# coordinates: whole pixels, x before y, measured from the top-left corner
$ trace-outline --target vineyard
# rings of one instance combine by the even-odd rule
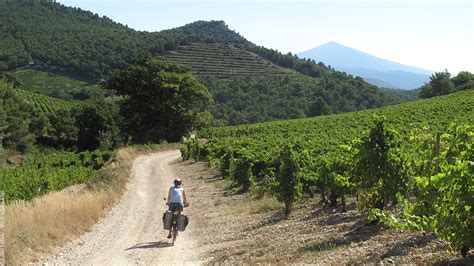
[[[0,190],[4,192],[5,200],[6,203],[18,200],[30,200],[51,191],[56,191],[71,185],[88,182],[101,167],[114,156],[114,153],[109,151],[98,151],[90,152],[89,151],[78,153],[67,152],[61,153],[55,153],[48,155],[31,155],[24,160],[21,165],[15,168],[4,168],[0,169]]]
[[[191,67],[194,74],[201,76],[217,76],[221,77],[244,76],[277,75],[295,73],[290,70],[283,68],[261,58],[257,55],[245,50],[228,45],[204,43],[196,43],[179,47],[178,49],[167,53],[162,58],[173,62],[179,64]]]
[[[58,99],[44,95],[36,93],[21,89],[15,89],[16,94],[18,95],[21,100],[30,105],[37,111],[46,115],[46,116],[57,115],[57,112],[60,112],[61,110],[73,108],[79,104],[75,102]]]
[[[199,132],[199,140],[190,140],[182,146],[182,159],[206,160],[210,166],[218,167],[224,177],[232,181],[238,189],[249,190],[259,195],[267,193],[275,196],[284,203],[286,213],[290,214],[292,206],[305,194],[320,193],[322,201],[332,205],[341,204],[345,209],[345,196],[358,195],[358,207],[374,221],[383,221],[394,227],[432,232],[449,241],[453,249],[460,249],[463,256],[474,243],[473,217],[474,187],[473,165],[474,157],[474,134],[472,126],[474,122],[474,89],[451,95],[365,111],[305,119],[291,120],[230,127],[212,128]]]
[[[83,81],[52,73],[29,69],[24,70],[18,70],[9,74],[18,81],[23,89],[56,98],[67,100],[85,100],[92,97],[97,98],[102,98],[110,95],[110,92],[108,92],[97,85],[91,85]]]

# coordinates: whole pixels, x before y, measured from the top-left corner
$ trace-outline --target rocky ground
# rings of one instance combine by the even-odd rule
[[[208,169],[204,163],[185,162],[175,162],[175,172],[185,180],[185,185],[194,211],[190,223],[194,223],[192,232],[188,232],[198,243],[203,261],[210,263],[309,263],[398,263],[461,264],[474,265],[474,257],[464,259],[457,253],[447,251],[447,243],[431,235],[424,235],[418,232],[394,230],[382,225],[367,225],[366,216],[358,212],[354,202],[349,200],[350,204],[347,212],[343,212],[339,209],[327,207],[319,204],[319,199],[306,199],[296,207],[288,219],[285,219],[282,210],[283,206],[271,198],[256,199],[248,193],[238,194],[227,188],[229,184],[217,173]]]

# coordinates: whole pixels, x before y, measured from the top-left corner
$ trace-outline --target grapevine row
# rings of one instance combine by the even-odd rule
[[[30,200],[51,191],[56,191],[71,185],[88,182],[101,167],[114,156],[113,152],[107,151],[96,151],[92,152],[86,151],[87,152],[75,153],[71,152],[55,153],[48,155],[31,155],[24,160],[21,165],[15,168],[4,168],[0,169],[0,190],[4,191],[5,201],[8,203],[17,200]]]
[[[213,128],[199,132],[200,140],[191,139],[181,147],[183,159],[207,160],[210,165],[216,165],[225,177],[243,189],[272,194],[285,203],[287,214],[291,211],[292,204],[300,198],[303,190],[316,190],[321,193],[322,199],[330,204],[345,204],[344,197],[347,193],[360,195],[359,207],[375,219],[385,221],[400,227],[400,223],[408,227],[433,232],[452,243],[454,248],[466,249],[474,246],[473,240],[472,211],[474,190],[473,160],[474,89],[446,96],[372,110],[306,119],[282,121],[231,127]],[[403,213],[393,214],[388,207],[403,204]],[[426,199],[431,197],[436,204],[432,204]],[[396,219],[397,215],[401,215],[407,219]],[[446,208],[451,211],[445,215]]]
[[[21,89],[16,89],[15,91],[18,96],[24,101],[29,104],[32,105],[35,110],[40,112],[48,116],[52,116],[57,115],[61,110],[70,109],[77,105],[77,103],[63,100],[31,92]]]

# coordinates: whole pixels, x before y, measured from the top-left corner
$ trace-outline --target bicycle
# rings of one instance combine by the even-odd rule
[[[172,244],[173,246],[175,242],[178,235],[178,218],[181,213],[181,210],[178,208],[174,208],[171,210],[172,212],[171,228],[172,234]]]
[[[179,208],[172,208],[171,211],[172,212],[171,227],[172,244],[174,247],[174,244],[177,238],[178,234],[178,217],[179,217],[181,213],[181,209]],[[189,205],[190,204],[185,204],[184,207],[188,207]]]

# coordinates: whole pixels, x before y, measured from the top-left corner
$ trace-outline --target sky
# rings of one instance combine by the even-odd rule
[[[463,69],[474,74],[474,0],[312,0],[207,0],[203,1],[193,0],[57,0],[62,4],[88,10],[103,15],[137,30],[156,31],[178,27],[199,20],[224,20],[230,29],[234,30],[253,43],[284,52],[299,53],[331,41],[339,43],[385,59],[434,71],[442,71],[446,68],[453,76]]]

